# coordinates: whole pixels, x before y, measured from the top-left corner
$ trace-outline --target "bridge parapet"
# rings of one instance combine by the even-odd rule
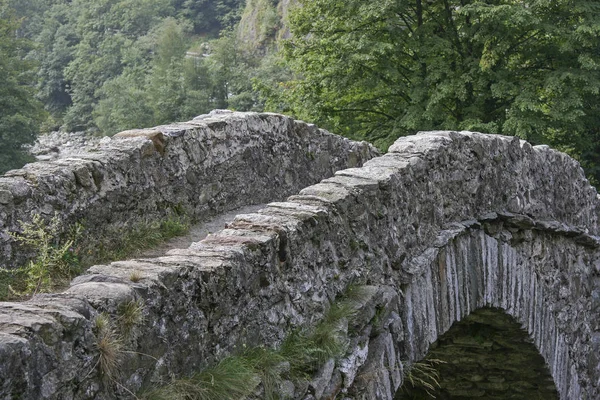
[[[99,237],[106,233],[113,234],[145,221],[157,220],[170,214],[185,213],[188,219],[204,220],[211,216],[246,205],[282,199],[342,168],[357,166],[377,154],[376,150],[365,142],[359,143],[329,133],[312,125],[277,114],[235,113],[223,109],[184,123],[127,131],[101,141],[96,147],[62,159],[32,163],[19,170],[10,171],[0,178],[0,268],[23,262],[24,258],[7,233],[19,230],[19,221],[30,222],[33,215],[38,214],[48,219],[57,214],[65,232],[78,221],[84,221],[87,237]]]
[[[377,289],[377,317],[369,306],[367,326],[355,335],[346,356],[325,376],[326,386],[355,397],[391,399],[402,380],[401,370],[426,354],[430,344],[471,311],[488,306],[501,308],[517,319],[528,332],[549,367],[561,399],[598,398],[600,331],[600,253],[598,243],[598,196],[585,179],[577,163],[561,153],[511,138],[464,132],[434,132],[398,140],[387,155],[369,161],[361,168],[346,169],[284,201],[272,203],[257,213],[240,215],[225,229],[186,249],[174,250],[164,257],[126,261],[93,267],[86,276],[78,277],[66,293],[39,297],[25,304],[4,304],[0,309],[3,392],[16,393],[28,398],[118,398],[172,375],[186,374],[236,351],[236,345],[277,345],[292,328],[314,325],[337,296],[353,283]],[[103,311],[119,319],[119,307],[134,300],[143,304],[144,323],[137,325],[127,344],[128,353],[120,366],[119,386],[103,378],[96,364],[100,357],[93,320]],[[134,270],[142,277],[134,283],[129,278]],[[307,394],[297,387],[297,396]]]

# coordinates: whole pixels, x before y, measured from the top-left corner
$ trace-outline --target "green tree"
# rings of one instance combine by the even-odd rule
[[[106,82],[99,91],[100,100],[94,110],[93,114],[95,124],[104,134],[111,135],[127,129],[148,127],[154,125],[153,112],[145,86],[146,78],[146,74],[141,68],[129,68],[120,75]]]
[[[213,84],[206,62],[200,54],[187,55],[190,41],[188,35],[190,25],[170,17],[165,19],[147,35],[139,39],[136,45],[127,52],[127,66],[121,75],[107,81],[98,92],[101,99],[94,110],[94,122],[105,134],[112,134],[125,129],[144,127],[187,119],[210,110],[213,104],[211,100]],[[152,54],[149,58],[145,58],[144,54]]]
[[[64,70],[64,75],[69,85],[69,92],[72,102],[64,117],[65,127],[69,129],[85,129],[93,126],[92,117],[94,108],[100,98],[99,90],[105,82],[120,75],[126,67],[124,61],[126,54],[140,37],[147,33],[165,17],[174,13],[169,0],[74,0],[70,5],[73,13],[70,24],[76,33],[79,40],[74,50],[73,59]]]
[[[72,103],[69,92],[70,82],[65,78],[64,70],[74,58],[76,47],[80,40],[74,28],[73,11],[69,4],[57,3],[44,13],[43,23],[35,36],[38,45],[31,56],[36,59],[39,65],[37,88],[37,96],[44,104],[46,110],[59,121],[66,110]]]
[[[253,87],[253,81],[263,70],[262,63],[263,57],[257,50],[248,48],[240,39],[236,30],[223,32],[220,38],[210,43],[211,50],[210,55],[206,61],[213,80],[215,104],[215,108],[229,108],[241,111],[262,111],[262,102],[257,92]]]
[[[193,23],[193,30],[195,34],[206,34],[215,37],[223,30],[233,28],[238,21],[241,15],[242,8],[245,3],[243,0],[174,0],[174,4],[180,16]]]
[[[43,25],[44,13],[52,7],[53,3],[62,0],[7,0],[6,3],[14,12],[16,16],[21,22],[17,32],[17,36],[33,40]]]
[[[186,81],[184,71],[184,60],[189,44],[185,34],[189,28],[173,18],[167,18],[158,29],[158,39],[156,45],[156,50],[148,82],[150,95],[153,99],[152,103],[155,119],[158,123],[166,123],[178,120],[181,116],[181,111],[186,99]]]
[[[598,135],[597,124],[600,84],[600,48],[597,38],[600,33],[600,2],[587,0],[385,0],[374,2],[359,0],[303,0],[290,19],[293,37],[285,46],[285,57],[298,78],[287,84],[284,94],[289,109],[300,117],[318,122],[341,133],[368,139],[385,148],[395,137],[429,129],[465,129],[519,136],[537,143],[549,143],[571,152],[576,157],[585,157],[584,152]]]
[[[232,25],[239,17],[242,0],[196,1],[176,0],[24,0],[7,0],[18,6],[19,12],[28,22],[27,29],[21,30],[41,44],[28,55],[39,62],[37,95],[53,117],[54,125],[68,130],[99,129],[109,134],[128,128],[147,126],[188,118],[216,107],[221,108],[230,106],[240,109],[253,108],[257,97],[251,90],[251,85],[247,74],[253,71],[244,58],[226,52],[238,50],[230,45],[232,35],[214,42],[214,56],[205,57],[207,39],[196,38],[197,48],[204,47],[203,51],[197,52],[195,48],[187,55],[195,34],[216,34],[223,27]]]
[[[32,64],[22,58],[30,48],[30,43],[24,39],[17,38],[16,33],[20,25],[13,12],[8,6],[6,0],[0,0],[0,174],[10,169],[21,167],[29,158],[23,148],[24,144],[32,143],[35,139],[44,116],[42,107],[34,98],[34,91],[31,84],[34,80],[34,73]]]

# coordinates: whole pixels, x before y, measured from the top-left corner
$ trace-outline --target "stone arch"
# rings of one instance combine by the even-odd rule
[[[397,306],[403,316],[389,330],[397,349],[383,351],[382,361],[369,366],[378,383],[356,390],[366,398],[391,398],[390,389],[400,384],[394,373],[378,373],[377,369],[398,370],[425,355],[429,346],[454,323],[476,309],[487,306],[502,308],[525,328],[548,365],[562,399],[597,399],[600,368],[596,355],[600,341],[598,317],[599,280],[598,195],[585,179],[579,165],[567,156],[543,146],[534,147],[515,138],[464,132],[432,132],[398,140],[387,155],[367,162],[363,168],[340,171],[333,177],[302,191],[301,196],[289,198],[291,202],[334,203],[336,210],[344,210],[335,221],[344,233],[332,240],[339,244],[357,241],[365,251],[338,252],[355,258],[351,268],[367,275],[366,282],[390,285],[399,289]]]
[[[474,311],[460,321],[457,322],[432,345],[426,360],[422,366],[420,372],[414,372],[413,386],[408,378],[394,398],[399,400],[434,398],[441,400],[470,400],[480,398],[501,400],[518,398],[536,400],[558,400],[556,387],[543,358],[533,344],[528,334],[514,318],[497,308],[486,307]],[[427,387],[417,379],[422,379],[433,387]],[[433,368],[437,374],[426,368]]]
[[[161,362],[136,357],[122,365],[123,381],[132,392],[172,374],[183,374],[233,352],[237,343],[277,345],[293,327],[314,325],[334,299],[350,285],[358,282],[372,289],[347,357],[329,373],[335,389],[362,399],[390,399],[402,380],[402,368],[426,355],[429,345],[470,312],[484,306],[500,307],[525,327],[549,366],[561,399],[600,399],[600,256],[599,231],[600,200],[574,159],[546,147],[534,147],[516,138],[465,132],[432,132],[399,139],[386,155],[369,161],[362,167],[343,170],[283,202],[272,203],[259,212],[238,216],[227,228],[186,249],[174,250],[164,257],[112,263],[91,268],[88,275],[77,278],[65,293],[39,298],[24,305],[0,305],[0,351],[8,367],[0,369],[3,394],[24,382],[48,382],[41,397],[28,388],[22,398],[85,398],[87,391],[108,399],[126,397],[125,392],[103,387],[99,375],[74,376],[72,371],[88,369],[96,354],[91,319],[100,312],[115,313],[120,303],[133,299],[144,300],[145,323],[131,345]],[[132,282],[127,278],[134,269],[144,276],[141,282]],[[28,317],[15,320],[14,313]]]
[[[587,301],[571,291],[585,291],[585,283],[580,281],[582,272],[589,274],[597,254],[582,249],[570,239],[554,232],[540,232],[518,229],[518,222],[507,218],[486,221],[480,229],[467,228],[459,233],[452,232],[453,238],[437,249],[429,268],[404,289],[406,335],[403,345],[408,360],[418,360],[424,356],[424,351],[454,324],[469,315],[472,311],[485,307],[495,307],[503,310],[517,321],[529,334],[533,343],[548,365],[561,399],[593,398],[582,394],[581,364],[587,364],[588,353],[577,346],[587,342],[582,331],[585,315],[568,315],[571,310],[580,307],[576,313],[582,313]],[[560,309],[569,303],[566,309]]]

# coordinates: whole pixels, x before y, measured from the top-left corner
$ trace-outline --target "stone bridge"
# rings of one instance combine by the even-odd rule
[[[185,249],[172,250],[160,258],[130,260],[94,266],[63,293],[37,296],[28,302],[0,304],[0,399],[103,399],[130,398],[139,390],[207,366],[244,346],[277,346],[294,328],[314,326],[349,287],[360,287],[365,292],[355,321],[345,321],[349,344],[345,356],[327,361],[308,384],[288,387],[290,397],[312,399],[336,398],[392,399],[413,365],[429,353],[460,345],[492,349],[503,343],[495,357],[509,349],[521,352],[522,363],[505,362],[524,377],[534,368],[542,381],[507,383],[507,374],[498,370],[466,380],[442,380],[443,398],[522,398],[593,399],[600,398],[600,284],[599,199],[576,161],[545,146],[533,146],[516,138],[465,132],[428,132],[399,139],[385,155],[368,160],[362,167],[344,169],[280,202],[273,202],[257,213],[240,215],[224,229]],[[183,195],[182,203],[191,210],[201,209],[218,190],[213,190],[185,168],[173,172],[168,161],[185,154],[190,159],[203,148],[202,137],[226,137],[241,129],[239,142],[264,141],[257,130],[276,131],[289,145],[271,153],[297,150],[288,178],[270,158],[252,158],[253,150],[241,153],[241,163],[260,163],[256,187],[288,185],[289,190],[321,164],[321,175],[345,165],[359,165],[376,153],[367,146],[334,137],[305,124],[274,115],[234,114],[184,125],[173,137],[163,132],[160,142],[152,144],[152,137],[125,139],[106,150],[111,154],[126,144],[138,148],[136,156],[119,161],[135,176],[148,183],[148,176],[163,176],[139,191],[133,202],[110,203],[111,196],[126,198],[127,184],[108,187],[79,169],[64,179],[102,195],[88,195],[86,205],[107,198],[99,207],[134,218],[137,212],[128,205],[146,204],[140,212],[159,213],[161,203],[148,200],[169,186],[169,179],[185,179],[190,189],[168,192],[170,205]],[[98,365],[100,356],[95,319],[103,312],[118,320],[120,307],[134,300],[143,305],[143,320],[128,339],[117,379],[105,379]],[[10,174],[0,182],[10,195],[0,195],[3,204],[15,210],[34,210],[40,207],[29,171],[37,166]],[[459,340],[461,327],[509,332],[498,339]],[[52,206],[74,222],[79,211]],[[16,190],[5,181],[18,178],[22,189]],[[452,369],[460,370],[463,359],[451,359]],[[249,185],[232,189],[244,198]],[[193,190],[210,191],[201,202]],[[299,138],[314,137],[310,150]],[[54,192],[56,198],[64,197],[65,185]],[[301,159],[302,170],[293,167]],[[134,270],[140,279],[131,280]]]

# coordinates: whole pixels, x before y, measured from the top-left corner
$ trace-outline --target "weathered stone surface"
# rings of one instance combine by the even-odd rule
[[[315,325],[333,300],[353,283],[379,288],[362,306],[360,325],[350,332],[349,354],[336,363],[323,395],[337,385],[338,371],[344,382],[336,395],[341,398],[390,399],[401,383],[404,368],[425,356],[430,346],[457,321],[483,307],[497,307],[513,317],[524,327],[548,366],[560,399],[600,399],[598,358],[592,355],[599,346],[600,319],[595,299],[600,288],[598,234],[599,200],[596,191],[587,183],[577,162],[548,148],[533,147],[516,139],[465,132],[437,132],[399,139],[387,155],[367,162],[363,168],[336,173],[335,177],[305,189],[285,202],[275,203],[258,212],[239,216],[224,230],[194,244],[186,251],[176,251],[164,257],[94,267],[90,272],[94,277],[80,277],[68,291],[72,297],[87,296],[85,285],[127,285],[134,298],[144,303],[144,322],[137,327],[121,369],[120,383],[133,391],[210,364],[237,349],[240,343],[277,345],[293,327]],[[130,398],[124,387],[107,383],[93,366],[98,357],[92,321],[97,312],[114,312],[115,301],[101,300],[95,288],[88,300],[93,309],[78,325],[40,314],[40,326],[60,333],[59,325],[66,324],[69,333],[44,335],[0,324],[0,340],[2,397],[97,399]],[[62,348],[73,349],[69,364],[89,373],[71,377],[66,373],[47,382],[44,377],[55,371],[70,371],[61,355]],[[147,271],[149,277],[135,283],[126,281],[127,269]],[[308,393],[294,388],[300,399]],[[376,380],[358,379],[375,374]],[[491,385],[504,383],[487,379]],[[12,315],[11,308],[0,312]]]
[[[213,112],[209,118],[155,128],[125,131],[105,140],[93,142],[79,151],[70,150],[67,158],[29,164],[22,169],[10,171],[0,178],[0,232],[18,231],[18,220],[29,221],[34,213],[50,218],[56,213],[66,228],[82,219],[87,227],[86,237],[90,239],[107,231],[114,232],[142,221],[155,219],[170,214],[184,212],[192,219],[204,220],[213,215],[248,205],[283,199],[305,187],[331,175],[338,169],[357,166],[377,154],[376,150],[365,142],[359,143],[328,133],[314,126],[275,114]],[[0,235],[0,267],[13,266],[23,261],[24,256],[16,252],[8,235]]]
[[[309,388],[312,392],[312,395],[317,399],[323,398],[323,394],[328,387],[334,373],[335,365],[335,359],[329,359],[321,368],[310,383]]]

